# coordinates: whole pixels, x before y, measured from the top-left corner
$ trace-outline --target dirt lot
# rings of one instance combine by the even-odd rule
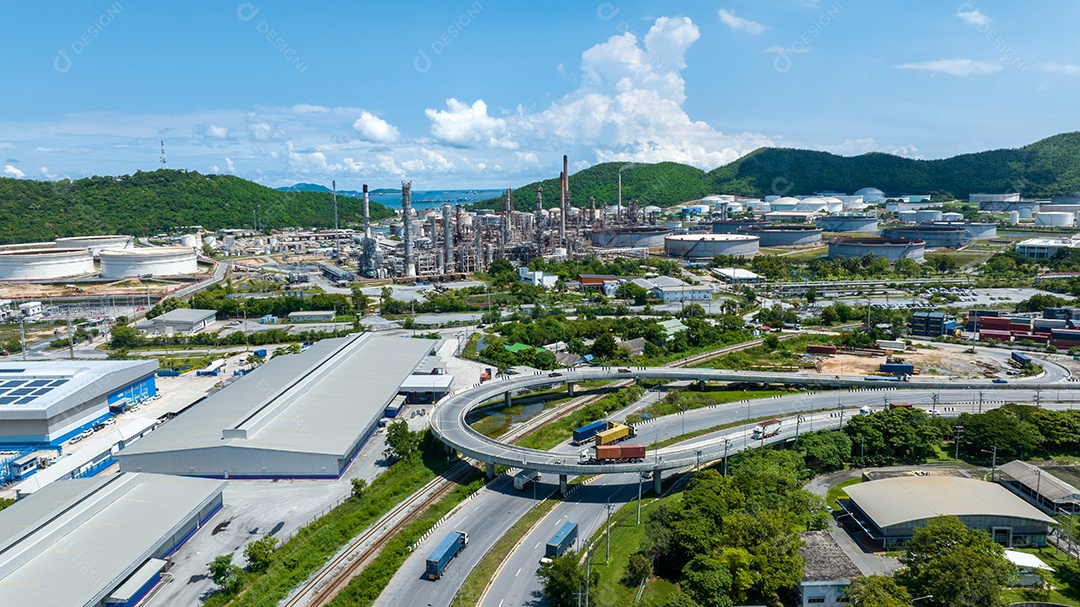
[[[916,351],[908,351],[896,356],[904,362],[913,364],[918,375],[968,376],[978,376],[982,378],[984,370],[999,371],[1001,366],[993,361],[977,355],[958,352],[954,350],[931,350],[921,349]],[[847,354],[839,354],[823,358],[819,366],[819,372],[836,375],[859,374],[874,374],[879,372],[879,365],[887,360],[885,356],[862,356]]]
[[[63,284],[50,284],[0,283],[0,299],[48,299],[58,297],[80,297],[104,295],[146,295],[148,285],[137,279],[129,279],[105,283],[98,283],[94,284],[84,283],[72,284],[77,288],[68,288]],[[167,291],[173,290],[190,283],[158,280],[151,280],[149,284],[150,295],[159,297]]]

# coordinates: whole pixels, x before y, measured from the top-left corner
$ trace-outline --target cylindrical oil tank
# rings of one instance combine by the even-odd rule
[[[770,211],[791,211],[796,210],[799,200],[792,197],[783,197],[770,202]]]
[[[712,233],[719,234],[737,234],[740,228],[753,226],[766,227],[771,225],[771,222],[745,219],[743,220],[724,220],[712,222]]]
[[[132,236],[120,235],[105,235],[103,236],[88,236],[60,238],[56,240],[56,247],[62,249],[90,249],[92,253],[96,258],[102,250],[119,250],[132,248],[134,245]]]
[[[955,248],[967,243],[970,239],[966,228],[953,226],[937,226],[928,224],[923,225],[896,227],[890,227],[882,230],[882,236],[886,238],[905,238],[911,240],[923,240],[927,248]]]
[[[103,251],[100,256],[102,278],[113,279],[146,275],[167,276],[193,274],[198,272],[195,249],[187,247],[161,247],[159,248],[139,248],[116,251]]]
[[[1071,213],[1065,212],[1040,212],[1035,215],[1035,224],[1039,226],[1070,226],[1074,225],[1075,216]]]
[[[1009,220],[1009,224],[1014,226],[1019,224],[1020,216],[1020,212],[1015,210],[1010,212]]]
[[[755,236],[736,234],[683,234],[665,236],[665,251],[668,256],[695,259],[707,259],[720,255],[727,255],[743,257],[750,257],[757,254],[759,246],[759,238]]]
[[[874,255],[883,257],[892,263],[904,258],[920,262],[924,261],[925,242],[918,240],[912,240],[901,238],[889,238],[868,237],[864,238],[839,238],[829,242],[828,247],[828,257],[861,257],[869,253]]]
[[[898,216],[899,220],[903,223],[915,223],[917,216],[917,211],[910,210],[898,211]]]
[[[915,223],[927,223],[942,220],[943,213],[939,210],[933,209],[921,209],[916,211]]]
[[[870,215],[834,215],[836,216],[822,217],[815,219],[815,224],[825,231],[832,232],[872,232],[877,230],[877,220],[876,216]]]
[[[737,230],[741,234],[753,235],[760,237],[760,246],[767,247],[802,246],[819,244],[822,239],[822,228],[812,225],[774,225],[766,227],[748,227]]]
[[[942,213],[941,220],[944,221],[963,221],[964,217],[962,213],[952,212],[946,212]]]
[[[0,252],[0,280],[13,280],[42,281],[94,273],[93,258],[90,249],[63,249],[49,248],[45,249],[11,250]]]
[[[997,234],[997,224],[990,222],[935,222],[931,225],[940,226],[947,226],[965,228],[968,232],[968,236],[971,240],[996,238]]]
[[[795,210],[802,211],[825,212],[828,206],[827,201],[819,197],[808,197],[799,201],[796,205]]]
[[[616,228],[592,231],[591,236],[592,245],[599,247],[613,247],[624,248],[639,247],[658,248],[664,246],[664,237],[672,232],[671,230],[657,227],[634,227],[632,228]]]

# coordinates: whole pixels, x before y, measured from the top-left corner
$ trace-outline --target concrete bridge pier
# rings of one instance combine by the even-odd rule
[[[653,471],[654,491],[658,496],[662,494],[662,470],[658,468]]]
[[[506,407],[508,407],[512,406],[512,392],[508,391],[504,393],[504,402]]]
[[[489,480],[493,479],[495,475],[495,465],[494,461],[487,461],[486,464],[486,478]]]
[[[575,394],[575,390],[574,383],[570,381],[569,380],[566,384],[567,388],[568,396],[573,397]]]
[[[561,495],[565,495],[568,489],[567,484],[567,474],[559,474],[559,489]]]
[[[700,391],[704,391],[706,387],[706,381],[703,379],[698,381],[698,390]]]

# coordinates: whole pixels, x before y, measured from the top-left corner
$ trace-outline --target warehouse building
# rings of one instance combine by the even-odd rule
[[[139,329],[149,333],[159,333],[163,334],[176,333],[194,333],[204,328],[213,322],[216,317],[216,311],[199,309],[183,308],[177,308],[154,318],[142,321],[134,325]]]
[[[333,310],[325,311],[298,311],[290,312],[288,316],[289,321],[294,323],[303,322],[332,322],[336,317],[336,312]]]
[[[1043,546],[1053,520],[1000,485],[973,479],[941,476],[912,476],[881,479],[847,486],[849,499],[842,504],[853,520],[873,539],[888,549],[899,547],[912,537],[914,530],[933,518],[944,515],[955,515],[970,529],[981,529],[990,534],[994,541],[1008,547]]]
[[[1055,513],[1059,512],[1080,513],[1080,490],[1064,480],[1055,476],[1052,472],[1018,460],[1014,460],[999,467],[999,472],[1003,475],[1002,484],[1045,512]]]
[[[1034,259],[1049,259],[1060,251],[1080,248],[1080,235],[1073,235],[1069,237],[1038,237],[1024,240],[1016,243],[1015,248],[1016,253],[1023,257]]]
[[[46,607],[132,607],[158,583],[168,557],[207,522],[222,505],[223,481],[199,479],[180,479],[155,475],[122,473],[105,477],[55,483],[0,512],[0,605]]]
[[[157,360],[110,361],[82,361],[8,362],[0,363],[0,446],[10,447],[56,446],[111,416],[111,411],[122,410],[128,406],[154,396],[156,389],[154,374],[158,366]]]
[[[434,344],[428,340],[362,334],[319,342],[300,354],[277,357],[183,413],[137,443],[116,454],[122,470],[222,478],[338,478],[375,428],[387,407],[411,373],[425,361]]]
[[[657,276],[652,278],[636,278],[630,281],[649,292],[651,296],[660,299],[665,302],[677,301],[712,300],[714,290],[709,285],[692,285],[676,278],[665,276]]]

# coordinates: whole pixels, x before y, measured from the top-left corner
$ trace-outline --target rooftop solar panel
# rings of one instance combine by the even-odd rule
[[[34,400],[35,400],[35,397],[31,396],[27,397],[24,397],[18,400],[15,404],[20,405],[28,404]]]
[[[44,379],[37,379],[39,380],[34,380],[29,383],[28,386],[33,387],[40,387],[48,385],[50,382],[50,380]]]
[[[17,387],[23,385],[25,382],[25,380],[9,380],[4,383],[2,387]]]

